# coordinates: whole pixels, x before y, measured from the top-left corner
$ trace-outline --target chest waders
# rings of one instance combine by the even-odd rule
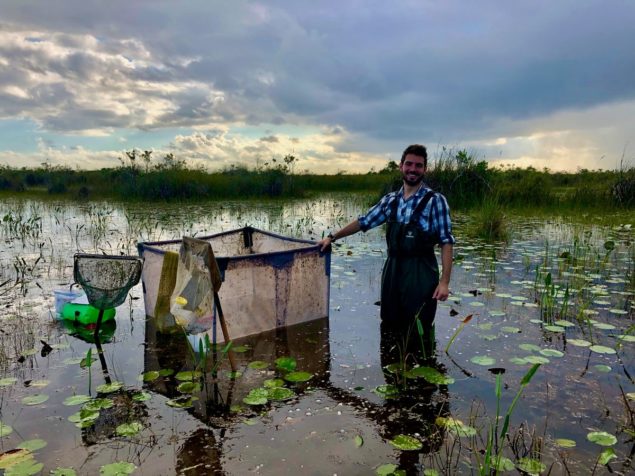
[[[397,223],[398,199],[393,200],[388,216],[386,236],[388,251],[388,257],[383,268],[381,294],[381,314],[382,326],[405,331],[411,330],[417,314],[423,327],[425,340],[434,340],[433,323],[436,311],[437,302],[432,295],[439,282],[439,270],[433,247],[438,243],[438,236],[422,229],[419,225],[419,218],[424,208],[434,195],[433,191],[428,191],[413,211],[409,223]],[[414,330],[413,341],[420,341],[416,337],[417,329],[415,325]]]

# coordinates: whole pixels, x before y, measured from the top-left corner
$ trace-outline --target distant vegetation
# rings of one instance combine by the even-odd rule
[[[237,166],[214,172],[188,167],[185,161],[169,154],[158,160],[153,159],[151,151],[132,150],[125,153],[118,167],[91,171],[45,164],[35,169],[0,167],[0,191],[4,194],[42,194],[79,199],[106,199],[156,201],[197,200],[221,198],[276,197],[299,197],[319,192],[360,191],[381,194],[400,185],[398,164],[392,161],[381,171],[372,170],[365,174],[347,174],[323,175],[293,172],[297,162],[296,156],[289,155],[252,169]],[[445,194],[453,209],[468,209],[487,203],[489,207],[497,203],[506,208],[631,208],[635,206],[635,168],[623,168],[618,171],[594,171],[583,169],[573,173],[553,172],[531,168],[496,168],[476,159],[466,151],[443,150],[439,157],[432,161],[426,180],[433,188]]]

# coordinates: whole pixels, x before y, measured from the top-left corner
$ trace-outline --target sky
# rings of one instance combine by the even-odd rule
[[[433,163],[442,154],[463,149],[495,165],[574,171],[581,168],[613,170],[622,166],[635,166],[635,0],[531,0],[499,1],[439,0],[277,0],[265,1],[221,0],[59,0],[52,2],[25,0],[0,0],[0,166],[37,167],[43,164],[88,169],[118,166],[129,149],[150,150],[156,162],[170,152],[190,165],[215,170],[237,165],[264,166],[291,154],[296,157],[295,170],[324,173],[378,171],[411,143],[426,143]]]

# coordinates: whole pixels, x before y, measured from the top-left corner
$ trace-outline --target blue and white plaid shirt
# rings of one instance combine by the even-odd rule
[[[408,223],[417,205],[430,189],[424,185],[405,201],[403,194],[403,186],[399,191],[390,193],[386,195],[364,215],[358,217],[361,229],[365,232],[386,222],[390,213],[391,205],[394,200],[399,200],[398,204],[396,221],[400,223]],[[439,193],[435,193],[420,214],[419,224],[423,230],[439,236],[439,244],[455,244],[455,239],[452,234],[450,213],[445,197]]]

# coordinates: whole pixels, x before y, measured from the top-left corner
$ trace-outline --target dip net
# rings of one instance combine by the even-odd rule
[[[101,310],[117,307],[124,302],[130,289],[139,282],[142,270],[142,261],[139,257],[125,256],[117,256],[90,254],[75,254],[74,259],[74,279],[83,289],[91,306]]]

